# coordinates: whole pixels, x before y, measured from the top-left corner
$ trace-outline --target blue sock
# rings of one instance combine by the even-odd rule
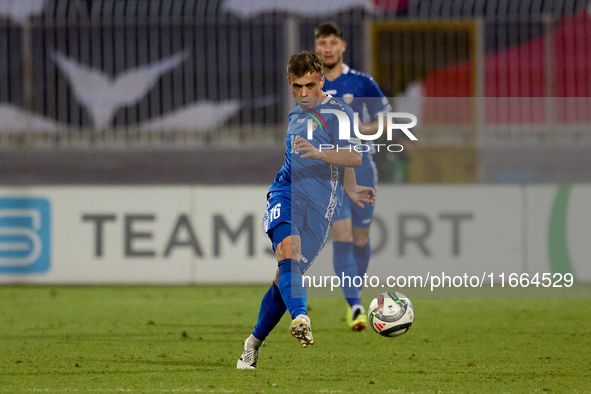
[[[335,241],[333,244],[333,264],[336,275],[341,279],[341,286],[345,295],[345,297],[350,306],[360,305],[361,301],[359,297],[359,289],[353,285],[353,280],[358,273],[357,268],[353,254],[353,242],[343,242]]]
[[[371,248],[369,242],[364,246],[354,246],[353,251],[354,258],[356,262],[359,277],[363,277],[367,272],[369,261],[371,254]]]
[[[286,307],[278,288],[273,282],[271,286],[264,296],[262,300],[257,322],[254,330],[252,333],[257,339],[264,341],[269,334],[281,319],[286,310]]]
[[[284,302],[293,320],[294,319],[301,314],[307,315],[306,305],[307,301],[307,290],[303,285],[300,264],[298,260],[285,259],[279,262],[279,275],[278,279],[279,289]]]

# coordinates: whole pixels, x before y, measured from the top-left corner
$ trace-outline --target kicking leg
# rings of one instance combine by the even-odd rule
[[[275,282],[274,281],[263,298],[261,304],[257,322],[254,330],[249,337],[245,340],[243,353],[237,364],[237,369],[255,369],[257,363],[259,350],[268,335],[281,319],[286,310],[281,294]]]

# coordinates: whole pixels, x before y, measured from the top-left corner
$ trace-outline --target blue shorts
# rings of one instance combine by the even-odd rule
[[[368,204],[364,204],[366,208],[362,208],[353,203],[346,193],[345,193],[342,206],[338,211],[336,215],[335,221],[352,218],[352,226],[360,228],[365,228],[370,227],[373,220],[374,207]],[[377,170],[375,164],[371,158],[366,164],[364,157],[364,163],[361,167],[355,168],[356,181],[358,185],[367,186],[376,189],[377,183]]]
[[[301,255],[300,264],[302,273],[306,271],[312,264],[324,246],[332,228],[332,221],[325,218],[323,214],[318,213],[310,204],[303,200],[298,198],[292,199],[291,196],[280,193],[269,193],[267,197],[267,205],[264,219],[265,231],[273,243],[273,249],[275,250],[278,244],[289,235],[299,235],[301,239]]]

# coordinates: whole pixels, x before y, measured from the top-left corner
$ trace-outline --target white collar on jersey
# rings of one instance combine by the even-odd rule
[[[322,101],[321,105],[325,104],[333,97],[330,94],[326,93],[325,94],[327,95],[325,99]]]
[[[348,73],[350,69],[350,67],[348,65],[344,64],[343,65],[343,70],[342,74],[348,74]]]

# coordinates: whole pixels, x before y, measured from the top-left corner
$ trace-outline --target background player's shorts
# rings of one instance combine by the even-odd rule
[[[278,244],[289,235],[299,235],[301,238],[301,255],[300,264],[302,272],[305,272],[312,264],[325,244],[332,227],[332,222],[326,218],[305,201],[297,198],[292,199],[288,196],[281,193],[269,193],[264,221],[265,225],[265,231],[273,243],[273,249],[275,250]]]
[[[374,205],[364,204],[366,208],[362,208],[353,203],[346,193],[344,193],[343,201],[343,205],[337,212],[335,221],[352,218],[352,225],[359,228],[366,228],[370,226],[373,220]],[[377,170],[371,156],[367,163],[364,156],[364,163],[361,167],[355,168],[355,172],[357,184],[359,185],[371,187],[377,190]]]

